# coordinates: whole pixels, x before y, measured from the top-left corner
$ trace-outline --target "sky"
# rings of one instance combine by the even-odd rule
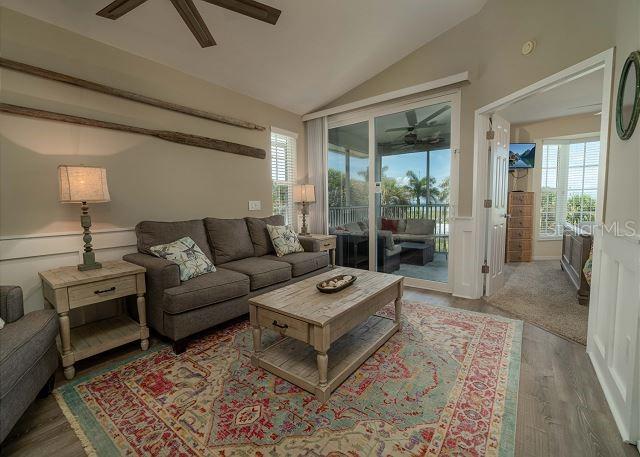
[[[426,152],[415,152],[400,155],[390,156],[386,156],[382,158],[382,166],[387,168],[385,176],[396,179],[398,183],[403,185],[407,183],[407,179],[406,175],[407,171],[412,170],[420,177],[426,176]],[[431,151],[430,175],[435,177],[438,184],[450,174],[450,149],[444,149]],[[357,173],[366,170],[368,163],[368,158],[353,158],[351,162],[351,179],[364,179]],[[333,153],[330,151],[328,155],[328,166],[341,171],[345,171],[345,158],[343,154]]]

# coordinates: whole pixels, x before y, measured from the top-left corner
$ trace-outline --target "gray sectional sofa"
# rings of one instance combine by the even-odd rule
[[[147,269],[146,277],[147,293],[147,321],[156,331],[172,340],[174,351],[179,353],[185,350],[187,337],[206,329],[247,313],[249,298],[329,270],[328,252],[309,252],[311,247],[302,242],[305,251],[281,257],[276,256],[265,225],[284,225],[284,218],[278,215],[265,218],[221,219],[212,218],[175,222],[160,222],[148,221],[140,222],[136,227],[138,253],[124,256],[124,260],[143,266]],[[180,281],[178,266],[170,261],[151,255],[150,247],[171,242],[186,236],[191,237],[216,267],[217,271],[199,276],[184,282]]]
[[[37,396],[49,394],[54,387],[55,374],[59,361],[56,346],[56,337],[58,333],[58,317],[54,309],[43,309],[24,314],[22,289],[18,286],[0,286],[0,316],[5,322],[4,328],[0,329],[0,443],[4,440],[18,420]]]

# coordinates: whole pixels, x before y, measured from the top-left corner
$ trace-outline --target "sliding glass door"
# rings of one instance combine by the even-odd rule
[[[447,283],[449,274],[449,206],[451,175],[451,103],[445,102],[383,115],[375,118],[375,178],[380,191],[376,196],[376,225],[378,236],[382,241],[378,245],[378,270],[420,280]]]
[[[337,235],[336,261],[337,265],[365,269],[369,269],[370,256],[368,223],[369,219],[369,125],[367,121],[330,128],[328,132],[328,154],[327,158],[328,178],[328,216],[329,232]]]
[[[408,284],[448,291],[451,273],[450,259],[453,213],[455,209],[457,166],[456,148],[458,143],[458,94],[371,110],[350,119],[330,118],[328,134],[328,170],[329,232],[337,235],[336,264],[344,266],[373,270],[405,276]]]

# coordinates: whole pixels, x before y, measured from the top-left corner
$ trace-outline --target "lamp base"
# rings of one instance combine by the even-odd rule
[[[89,252],[83,252],[83,263],[77,265],[78,271],[84,271],[102,268],[102,264],[95,261],[95,255],[93,251]]]
[[[98,262],[95,262],[97,263],[86,265],[88,264],[78,264],[77,267],[79,271],[84,271],[102,268],[102,264]]]

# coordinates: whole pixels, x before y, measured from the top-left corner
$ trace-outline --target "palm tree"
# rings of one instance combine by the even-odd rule
[[[408,170],[406,175],[409,179],[408,183],[407,188],[416,199],[417,206],[420,206],[420,199],[422,196],[426,196],[427,192],[428,185],[428,181],[426,177],[420,179],[413,170]]]

